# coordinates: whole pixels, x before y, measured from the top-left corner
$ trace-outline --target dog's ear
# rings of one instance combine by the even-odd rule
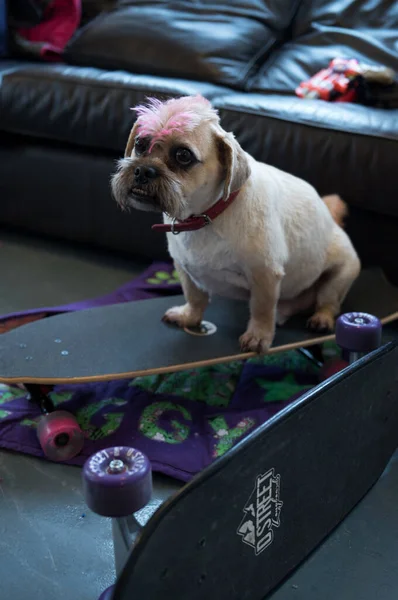
[[[223,199],[227,200],[231,193],[239,189],[246,182],[250,175],[251,170],[245,153],[233,135],[233,134],[224,132],[222,136],[217,136],[217,142],[219,153],[219,158],[221,163],[225,170],[225,175],[223,195]]]
[[[130,158],[135,144],[135,139],[137,135],[137,133],[138,123],[136,122],[130,132],[126,146],[124,154],[125,159],[126,158]]]

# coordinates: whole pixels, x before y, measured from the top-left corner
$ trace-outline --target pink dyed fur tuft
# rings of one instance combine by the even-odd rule
[[[202,120],[219,121],[218,112],[212,108],[210,101],[199,95],[197,96],[189,96],[173,99],[163,102],[154,98],[149,99],[147,105],[140,105],[133,109],[138,115],[137,122],[138,126],[137,131],[138,135],[142,137],[152,137],[149,153],[155,144],[172,133],[176,133],[183,134],[192,131]]]

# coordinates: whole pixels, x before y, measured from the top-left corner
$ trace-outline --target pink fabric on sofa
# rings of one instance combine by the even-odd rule
[[[30,28],[20,28],[18,31],[19,36],[24,39],[35,53],[45,60],[56,61],[61,59],[65,46],[72,37],[79,25],[81,17],[81,0],[55,0],[46,7],[43,20],[40,24]]]

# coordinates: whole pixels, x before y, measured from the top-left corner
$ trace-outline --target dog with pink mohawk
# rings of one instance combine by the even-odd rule
[[[200,96],[189,96],[162,101],[154,99],[134,109],[137,117],[127,142],[124,158],[119,161],[118,168],[112,179],[113,194],[120,207],[163,212],[163,223],[152,227],[167,234],[169,251],[179,274],[186,302],[183,306],[171,307],[164,316],[165,321],[183,327],[194,327],[200,324],[211,296],[215,294],[249,301],[250,320],[240,339],[242,351],[265,353],[272,344],[276,323],[283,324],[293,313],[311,311],[308,326],[316,330],[332,330],[343,300],[360,270],[359,259],[343,227],[346,205],[337,195],[321,198],[312,186],[300,179],[256,160],[243,150],[233,135],[221,127],[219,115],[208,100]]]

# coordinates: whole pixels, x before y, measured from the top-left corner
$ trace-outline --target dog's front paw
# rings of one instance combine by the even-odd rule
[[[175,325],[182,328],[189,327],[198,327],[200,324],[202,319],[202,315],[197,313],[193,311],[190,305],[186,304],[187,305],[173,307],[168,310],[162,318],[163,322]]]
[[[265,331],[248,329],[240,338],[240,345],[243,352],[254,352],[260,354],[265,354],[269,349],[272,343],[273,339],[273,335],[270,331]]]

